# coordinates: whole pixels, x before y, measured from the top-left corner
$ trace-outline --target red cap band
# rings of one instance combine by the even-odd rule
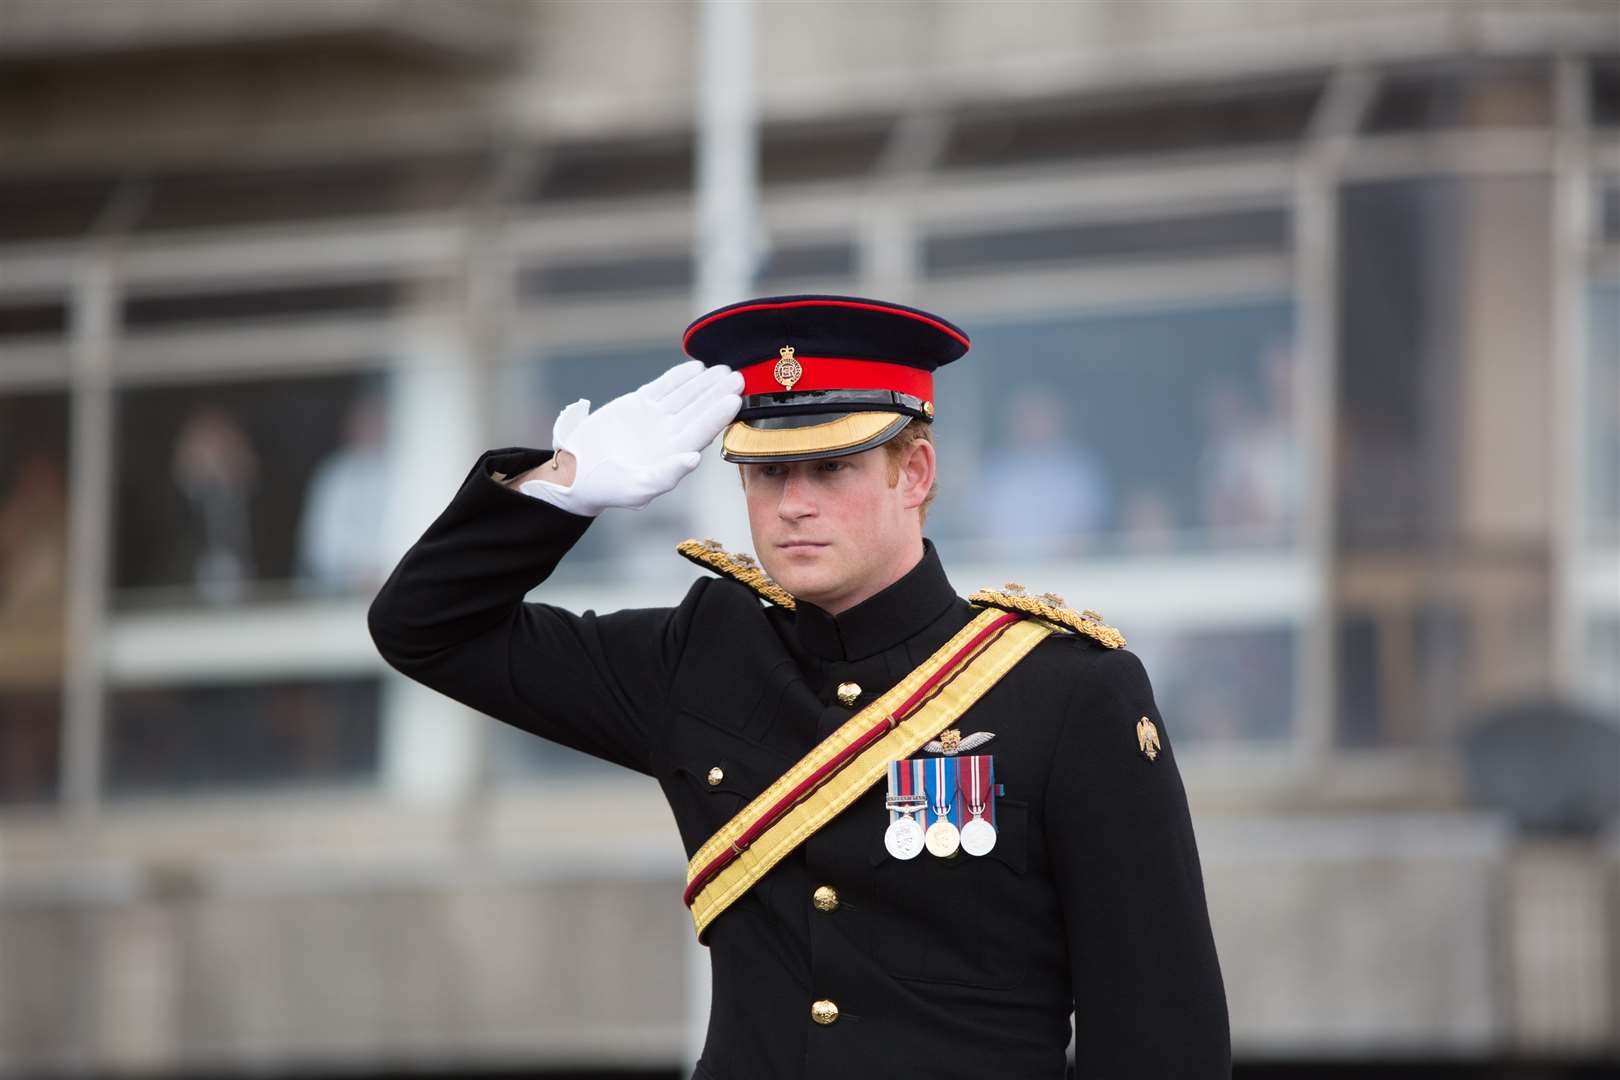
[[[857,359],[818,357],[795,357],[801,373],[791,386],[791,391],[842,390],[889,390],[911,395],[926,401],[933,401],[933,381],[931,372],[901,364]],[[788,392],[789,388],[775,377],[775,369],[781,358],[774,357],[740,368],[745,380],[743,395],[751,395]]]

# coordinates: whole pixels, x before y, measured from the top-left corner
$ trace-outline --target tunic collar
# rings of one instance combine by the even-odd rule
[[[800,598],[796,604],[796,626],[798,639],[806,652],[830,660],[860,660],[888,649],[923,631],[959,599],[947,578],[933,542],[923,538],[924,554],[915,567],[883,590],[836,616]]]

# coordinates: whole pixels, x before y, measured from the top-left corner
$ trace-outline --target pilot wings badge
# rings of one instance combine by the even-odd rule
[[[991,732],[978,732],[963,737],[958,729],[949,729],[941,734],[939,739],[928,742],[924,748],[925,752],[950,756],[966,751],[971,751],[993,739],[995,735]]]

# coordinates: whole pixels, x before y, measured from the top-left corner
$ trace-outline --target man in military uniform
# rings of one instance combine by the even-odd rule
[[[403,558],[370,608],[370,629],[383,656],[403,673],[495,718],[655,778],[672,807],[690,863],[685,899],[713,966],[712,1020],[695,1078],[1062,1078],[1073,1011],[1077,1077],[1205,1080],[1230,1075],[1228,1017],[1189,813],[1171,742],[1142,665],[1101,617],[1016,585],[958,597],[922,527],[935,479],[933,371],[967,352],[968,337],[944,319],[895,304],[849,297],[777,297],[746,301],[700,317],[685,333],[686,362],[593,412],[580,400],[557,417],[552,451],[509,448],[483,454],[447,508]],[[678,550],[707,569],[675,607],[578,614],[526,599],[605,509],[641,507],[678,483],[723,429],[723,457],[740,465],[757,560],[696,539]]]

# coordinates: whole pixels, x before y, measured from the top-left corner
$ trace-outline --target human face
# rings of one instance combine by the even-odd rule
[[[861,453],[814,461],[743,465],[744,485],[754,546],[766,573],[787,591],[835,615],[876,594],[913,568],[922,557],[920,510],[935,476],[933,446],[919,439],[907,448],[894,486],[889,483],[888,451],[881,446]]]

